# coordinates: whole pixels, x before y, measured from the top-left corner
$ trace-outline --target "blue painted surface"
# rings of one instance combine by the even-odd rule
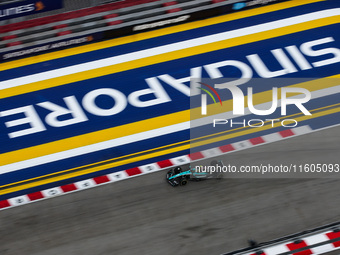
[[[330,47],[340,48],[340,35],[338,31],[338,25],[331,25],[294,34],[211,52],[140,68],[73,83],[16,96],[0,100],[0,111],[12,109],[33,104],[42,121],[50,111],[35,105],[42,102],[49,101],[64,107],[63,97],[75,96],[79,104],[86,93],[101,88],[113,88],[124,93],[126,97],[133,92],[149,88],[144,79],[164,74],[168,74],[177,79],[190,76],[190,68],[226,60],[237,60],[247,64],[253,71],[254,79],[259,76],[244,56],[257,53],[270,70],[278,70],[282,69],[271,53],[270,50],[292,45],[299,45],[305,42],[332,36],[335,41],[324,45]],[[105,129],[184,110],[189,109],[189,97],[183,94],[162,81],[160,81],[163,87],[171,99],[169,102],[143,108],[138,108],[128,104],[125,110],[113,116],[96,116],[85,111],[88,121],[60,128],[51,127],[45,123],[47,130],[42,132],[12,139],[8,138],[8,133],[20,130],[22,127],[6,128],[2,123],[15,119],[14,115],[0,118],[0,143],[8,146],[0,146],[0,153],[6,152],[79,135]],[[340,62],[329,65],[310,69],[284,75],[276,78],[318,78],[338,74],[340,69]],[[240,71],[232,66],[227,68],[221,68],[224,77],[240,77]],[[110,98],[102,97],[98,104],[104,108],[110,108],[114,103]],[[329,54],[318,57],[305,57],[310,63],[329,58]],[[258,85],[254,91],[258,93],[272,88],[267,86]],[[230,99],[231,95],[221,93],[223,100]],[[203,67],[202,77],[209,77]],[[153,96],[147,95],[142,100],[150,100]],[[247,86],[239,87],[245,92]],[[279,83],[276,87],[282,87]]]
[[[335,41],[324,45],[328,47],[340,48],[339,24],[336,24],[266,40],[206,53],[100,77],[3,99],[0,100],[0,111],[11,109],[32,104],[43,121],[49,112],[35,104],[42,102],[49,101],[61,106],[65,106],[62,98],[69,96],[75,96],[79,104],[86,93],[99,88],[113,88],[119,90],[127,96],[133,92],[148,88],[145,79],[164,74],[168,74],[177,79],[190,76],[190,68],[226,60],[237,60],[247,64],[252,70],[255,78],[260,77],[249,63],[246,56],[252,54],[258,54],[265,64],[272,70],[280,69],[280,65],[273,56],[270,50],[281,48],[292,45],[301,45],[302,43],[327,37],[333,37]],[[112,116],[102,117],[96,116],[84,110],[89,120],[85,122],[59,128],[51,127],[45,123],[47,130],[36,134],[10,139],[7,133],[16,131],[16,127],[8,128],[3,124],[14,116],[0,118],[0,153],[3,153],[101,130],[188,109],[190,105],[190,98],[161,81],[162,86],[171,99],[170,102],[144,108],[137,108],[131,105],[127,105],[126,109],[120,113]],[[5,80],[21,76],[85,62],[157,46],[225,31],[226,23],[230,30],[278,19],[337,6],[336,1],[328,1],[290,9],[196,29],[190,31],[169,35],[92,52],[13,69],[1,73],[0,80]],[[190,138],[189,130],[183,131],[121,146],[81,156],[71,158],[2,175],[0,181],[0,185],[6,184],[109,159],[186,140]],[[329,65],[305,70],[283,75],[279,78],[293,78],[286,80],[286,84],[274,85],[278,87],[293,84],[294,78],[310,78],[314,79],[339,74],[340,62]],[[126,165],[56,183],[42,186],[46,188],[59,184],[83,179],[106,173],[117,171],[185,154],[190,151],[179,151],[179,152]],[[313,129],[339,124],[340,120],[339,114],[332,114],[321,119],[305,121],[298,125],[310,125]],[[313,100],[306,104],[308,110],[340,102],[338,95],[334,95]],[[231,143],[282,130],[283,127],[231,139],[227,143]],[[240,77],[240,72],[235,68],[221,68],[224,77]],[[330,54],[321,56],[306,57],[309,63],[329,58]],[[102,98],[98,104],[104,108],[109,108],[114,103],[106,98]],[[256,87],[256,92],[266,91],[271,88],[266,85],[260,85]],[[0,197],[0,199],[23,194],[28,191],[20,191],[15,193]],[[225,140],[211,145],[202,147],[202,149],[226,144]],[[223,100],[230,99],[231,95],[220,93]],[[289,106],[288,113],[292,114],[299,111]],[[202,127],[202,134],[209,133],[206,127]],[[38,187],[28,190],[37,191],[43,187]],[[203,68],[203,77],[209,76]],[[280,116],[276,111],[272,117]],[[255,116],[244,116],[248,119]],[[149,100],[150,96],[143,99]]]

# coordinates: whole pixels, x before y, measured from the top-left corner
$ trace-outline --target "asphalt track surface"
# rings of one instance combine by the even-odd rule
[[[251,238],[262,242],[339,220],[340,203],[339,178],[310,179],[306,178],[284,179],[225,179],[200,182],[190,182],[186,187],[173,188],[164,181],[165,170],[158,172],[91,189],[6,210],[0,212],[0,233],[1,239],[0,254],[5,255],[31,254],[37,255],[76,254],[130,254],[218,254],[246,247],[246,240]],[[340,151],[340,126],[226,155],[225,161],[242,164],[257,164],[263,161],[273,164],[308,163],[339,163]]]
[[[334,251],[334,252],[325,253],[324,255],[337,255],[340,253],[338,251]]]

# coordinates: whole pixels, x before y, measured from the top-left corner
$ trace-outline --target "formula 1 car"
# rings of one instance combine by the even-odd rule
[[[185,171],[180,167],[176,167],[173,169],[171,169],[167,172],[166,177],[167,182],[174,187],[179,186],[183,186],[187,184],[189,180],[192,181],[199,181],[209,179],[220,179],[222,178],[222,174],[223,173],[219,172],[201,171],[201,169],[193,167],[193,168],[189,166],[189,169]],[[224,165],[222,161],[212,161],[210,165],[213,166],[219,165],[219,166],[223,167]]]

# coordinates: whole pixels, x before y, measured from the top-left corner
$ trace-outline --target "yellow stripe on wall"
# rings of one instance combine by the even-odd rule
[[[105,161],[98,162],[95,164],[84,166],[90,168],[73,172],[76,168],[66,170],[55,173],[26,180],[1,186],[0,195],[7,194],[13,192],[30,188],[67,179],[91,173],[100,171],[135,162],[176,152],[181,151],[200,146],[229,139],[262,131],[272,128],[272,125],[265,125],[260,130],[251,128],[249,129],[242,127],[232,130],[224,132],[225,135],[197,142],[193,141],[189,144],[186,141],[157,148],[146,151],[149,153],[144,154],[145,151],[124,156],[124,159],[111,163],[103,164]],[[289,118],[294,117],[297,122],[313,119],[340,112],[340,107],[332,108],[340,104],[336,104],[331,106],[318,108],[318,109],[311,110],[312,115],[305,116],[301,114],[295,114],[287,117]],[[273,127],[278,127],[280,123],[275,123]],[[234,133],[230,132],[230,131],[240,130]],[[216,135],[216,134],[205,136],[207,137]],[[61,174],[57,176],[51,176],[56,174]],[[14,188],[13,185],[17,185]]]
[[[200,116],[200,107],[192,110],[187,110],[174,113],[128,124],[94,132],[68,138],[19,150],[6,153],[0,154],[0,159],[1,165],[5,165],[58,152],[64,151],[80,147],[105,141],[138,133],[188,121],[190,121],[190,115],[195,116]],[[334,76],[292,85],[286,87],[298,87],[307,89],[311,92],[340,85],[337,78],[340,78],[340,75],[334,75]],[[272,95],[271,91],[265,91],[255,94],[254,95],[254,103],[260,104],[272,101]],[[220,112],[222,108],[216,104],[214,105],[209,105],[209,114],[216,114]],[[232,100],[223,101],[224,108],[232,109]]]

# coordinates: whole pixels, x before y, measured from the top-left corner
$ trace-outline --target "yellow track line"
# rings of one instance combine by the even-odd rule
[[[89,164],[87,165],[61,171],[25,180],[13,183],[0,186],[0,188],[11,186],[14,184],[18,184],[32,181],[37,180],[58,174],[65,174],[68,172],[77,170],[86,167],[94,167],[99,164],[101,165],[113,160],[122,160],[127,157],[134,157],[139,155],[137,154],[146,153],[151,153],[160,149],[166,149],[167,147],[178,146],[175,148],[178,148],[183,145],[183,146],[190,141],[192,146],[193,144],[198,145],[192,147],[202,146],[199,143],[202,138],[214,137],[218,135],[220,136],[224,134],[228,135],[228,133],[235,134],[240,134],[241,132],[236,133],[235,131],[240,131],[246,128],[245,127],[233,128],[235,129],[225,131],[204,136],[189,140],[187,140],[175,143],[169,145],[165,145],[157,148],[150,149],[140,152],[133,153],[128,155],[117,157],[113,159],[110,159],[94,163]],[[340,105],[340,103],[329,106],[321,107],[310,111],[313,112],[323,110],[327,110],[327,108],[338,106]],[[284,116],[277,119],[290,118],[297,117],[303,114],[297,113],[288,116]],[[233,135],[227,138],[233,138],[238,137]],[[264,123],[269,123],[272,121],[267,121]],[[249,133],[241,133],[244,135]]]
[[[72,149],[109,140],[155,129],[189,121],[194,119],[195,116],[200,117],[200,107],[194,109],[190,109],[149,119],[123,125],[85,134],[64,139],[14,151],[0,154],[0,165],[5,165],[17,162]],[[293,85],[286,87],[298,87],[307,89],[311,92],[340,85],[339,82],[340,74],[328,77]],[[232,100],[223,101],[223,108],[216,104],[208,106],[209,115],[217,114],[226,109],[232,109]],[[271,91],[265,91],[253,95],[255,105],[272,101],[272,95]]]
[[[340,107],[336,108],[319,112],[313,114],[295,118],[295,120],[299,122],[316,118],[328,115],[335,113],[340,112]],[[192,146],[190,147],[198,147],[207,144],[218,142],[222,140],[226,140],[229,139],[234,138],[232,134],[228,134],[228,135],[221,136],[207,140],[206,140],[199,142],[195,142],[191,144]],[[272,128],[272,125],[267,125],[260,128],[262,129],[258,131],[263,131],[280,126],[280,123],[274,123]],[[249,132],[246,130],[244,131],[238,132],[238,136],[241,136],[249,134],[254,132]],[[315,109],[310,112],[318,111],[325,107],[320,107],[322,108]],[[285,116],[284,118],[288,117],[290,118],[292,116]],[[279,118],[277,119],[283,119],[283,117]],[[335,104],[338,105],[340,104]]]
[[[165,149],[165,150],[153,152],[152,151],[160,148],[151,149],[151,153],[144,155],[137,156],[136,154],[143,153],[146,151],[136,153],[129,155],[123,157],[128,157],[133,156],[133,157],[116,162],[106,164],[106,165],[95,166],[92,168],[72,173],[68,173],[63,175],[43,180],[39,180],[33,183],[29,183],[14,187],[11,187],[0,191],[0,195],[8,194],[9,193],[34,187],[59,181],[91,173],[100,171],[119,166],[151,158],[168,154],[179,151],[186,150],[191,148],[225,140],[241,136],[266,130],[272,128],[271,124],[258,128],[262,130],[254,129],[249,129],[235,133],[233,133],[202,141],[177,146],[177,147]],[[294,119],[299,122],[324,116],[340,112],[340,107],[322,111],[320,109],[328,108],[333,106],[328,106],[311,110],[311,112],[319,111],[308,116],[302,116]],[[22,182],[31,181],[51,175],[56,174],[55,173],[44,176],[42,176],[19,182],[0,186],[1,188],[15,184],[19,184]],[[187,142],[189,141],[184,141],[179,143],[163,146],[164,148]],[[76,170],[78,168],[74,168],[58,172],[60,173],[72,171]],[[287,119],[300,114],[294,114],[290,116],[285,116]],[[274,123],[274,128],[279,126],[279,123]],[[217,134],[207,135],[206,137],[213,136]],[[106,162],[104,161],[95,163],[96,164]],[[231,132],[235,130],[230,130],[225,132]],[[244,127],[237,129],[245,129]],[[91,165],[83,166],[84,167],[91,166]],[[205,137],[200,137],[200,139]]]

